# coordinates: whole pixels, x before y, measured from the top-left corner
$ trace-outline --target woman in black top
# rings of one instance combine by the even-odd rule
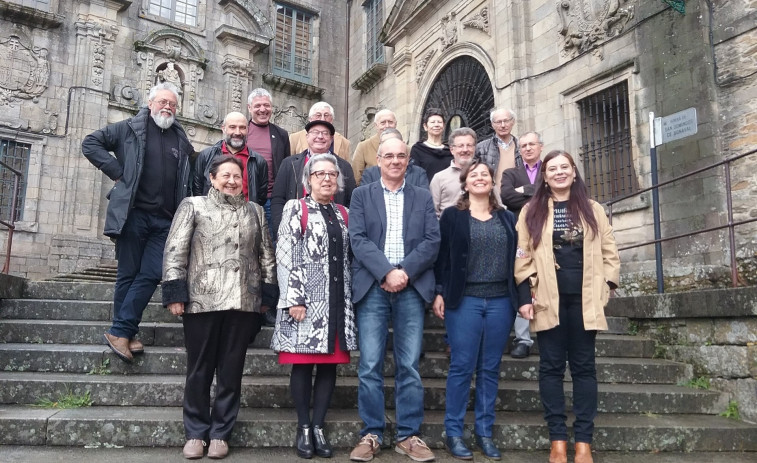
[[[431,108],[424,115],[423,129],[428,133],[426,141],[418,141],[412,146],[410,154],[412,164],[422,167],[426,171],[429,183],[435,174],[449,167],[453,157],[447,145],[442,142],[445,125],[444,116],[439,109]]]
[[[461,188],[463,192],[456,206],[445,209],[440,220],[441,244],[435,271],[437,283],[437,295],[433,303],[434,313],[445,321],[451,352],[447,382],[445,424],[447,438],[446,446],[453,456],[460,459],[472,459],[472,453],[463,440],[463,426],[473,373],[476,372],[475,413],[476,443],[487,457],[498,460],[502,457],[491,438],[501,359],[518,306],[531,302],[527,284],[523,286],[523,294],[518,293],[514,280],[514,263],[517,240],[514,215],[500,206],[494,193],[493,170],[481,161],[475,161],[461,172]]]

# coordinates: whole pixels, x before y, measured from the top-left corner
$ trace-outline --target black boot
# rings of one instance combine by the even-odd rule
[[[296,437],[296,445],[297,455],[301,458],[308,459],[312,458],[314,453],[313,438],[313,433],[311,427],[306,425],[304,426],[298,426]]]
[[[332,448],[328,440],[325,435],[322,426],[315,425],[313,430],[315,450],[315,454],[319,457],[326,458],[331,458],[333,453]]]

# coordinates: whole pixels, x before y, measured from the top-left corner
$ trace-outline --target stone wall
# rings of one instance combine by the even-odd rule
[[[656,355],[659,357],[692,364],[695,378],[706,377],[712,388],[729,393],[730,399],[737,402],[741,418],[757,423],[757,319],[757,286],[737,289],[730,289],[612,299],[607,308],[607,315],[630,317],[635,325],[634,331],[640,335],[650,337],[656,341]]]

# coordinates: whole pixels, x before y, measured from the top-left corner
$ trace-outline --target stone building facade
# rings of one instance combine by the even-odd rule
[[[178,116],[197,152],[220,139],[220,123],[228,111],[246,111],[247,94],[255,87],[264,87],[272,92],[276,123],[293,132],[303,128],[310,105],[324,99],[338,109],[345,107],[345,81],[346,8],[329,0],[299,0],[283,2],[264,0],[83,0],[0,0],[0,151],[4,160],[24,173],[11,259],[10,272],[35,279],[92,267],[113,256],[113,244],[102,236],[107,193],[113,184],[81,155],[81,141],[86,135],[103,126],[130,117],[145,103],[147,89],[163,80],[176,84],[181,93]],[[13,177],[7,169],[2,171],[2,219],[8,221]],[[4,250],[7,232],[0,230],[0,244]],[[344,119],[334,121],[341,130]]]
[[[605,202],[651,186],[649,112],[661,117],[694,107],[698,118],[697,134],[657,147],[659,182],[757,148],[757,80],[755,74],[757,55],[757,2],[750,0],[723,2],[658,0],[556,0],[502,1],[480,0],[444,1],[400,0],[383,4],[386,12],[380,38],[386,46],[383,63],[365,63],[366,44],[359,39],[372,29],[363,4],[352,2],[350,62],[364,63],[365,68],[350,67],[349,118],[370,129],[369,121],[377,108],[393,108],[401,130],[412,143],[422,138],[421,121],[424,108],[436,106],[446,111],[448,123],[456,125],[462,120],[484,137],[492,131],[478,116],[492,107],[512,108],[518,116],[513,134],[534,130],[542,133],[546,151],[562,148],[573,154],[594,196]],[[662,237],[728,224],[724,169],[718,168],[660,189]],[[662,244],[666,290],[730,285],[729,246],[726,232],[720,231]],[[620,246],[653,239],[651,192],[613,204],[613,221]],[[624,290],[628,294],[656,291],[653,245],[621,251]],[[731,174],[735,221],[756,217],[756,154],[734,163]],[[755,223],[737,227],[736,246],[741,282],[757,284]],[[368,134],[349,132],[354,142]]]
[[[183,0],[130,2],[126,0],[0,0],[0,52],[15,59],[0,59],[0,139],[26,146],[29,152],[21,220],[14,238],[11,272],[35,278],[91,266],[112,255],[112,246],[101,234],[109,182],[80,155],[80,140],[92,130],[135,114],[151,84],[167,79],[181,85],[180,118],[198,151],[218,140],[220,120],[227,111],[244,109],[246,94],[261,85],[274,93],[275,122],[291,130],[299,130],[313,101],[327,100],[335,107],[337,129],[356,143],[372,135],[374,114],[384,107],[396,111],[399,128],[411,143],[422,138],[421,115],[428,106],[442,107],[450,126],[470,125],[483,137],[492,134],[487,112],[494,107],[510,107],[518,114],[514,134],[534,130],[542,133],[546,150],[561,148],[573,154],[595,197],[605,202],[651,186],[649,112],[664,116],[689,108],[697,108],[698,133],[658,147],[660,181],[757,148],[757,28],[757,0],[708,1],[652,0],[436,0],[278,0]],[[660,189],[662,236],[727,224],[725,177],[722,167]],[[727,285],[730,250],[727,235],[721,231],[663,244],[667,289]],[[613,204],[613,220],[619,244],[626,245],[653,238],[650,192]],[[731,172],[735,221],[757,217],[755,155],[735,162]],[[624,286],[629,293],[654,291],[654,247],[647,246],[622,251]],[[737,254],[742,281],[757,284],[757,237],[753,224],[737,227]]]

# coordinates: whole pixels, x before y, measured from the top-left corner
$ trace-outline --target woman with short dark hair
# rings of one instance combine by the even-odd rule
[[[246,200],[242,192],[242,163],[233,156],[220,156],[213,160],[210,167],[211,188],[206,196],[184,198],[176,211],[167,240],[164,254],[162,291],[163,303],[173,315],[182,316],[187,359],[183,412],[186,440],[182,455],[188,459],[202,458],[209,440],[208,454],[210,458],[224,458],[228,452],[228,442],[239,411],[242,373],[248,344],[254,323],[254,314],[275,303],[277,286],[273,249],[262,206]],[[217,381],[215,398],[211,410],[210,389],[215,376]]]
[[[426,172],[429,183],[430,183],[435,174],[449,167],[453,157],[448,146],[443,141],[445,126],[445,117],[441,110],[436,108],[430,108],[425,113],[423,117],[423,128],[427,134],[426,140],[416,142],[412,147],[410,153],[411,163],[423,168]]]
[[[567,360],[570,366],[572,382],[576,463],[592,463],[591,447],[597,406],[597,387],[595,357],[595,340],[597,332],[608,328],[604,312],[611,290],[618,286],[620,261],[612,230],[602,206],[588,197],[587,190],[573,159],[566,151],[554,150],[547,154],[541,165],[543,183],[539,184],[531,201],[522,209],[517,226],[519,241],[515,269],[517,282],[530,284],[534,302],[520,307],[520,315],[531,321],[531,330],[537,332],[540,355],[539,370],[539,390],[551,442],[550,463],[567,463],[567,433],[563,379]]]

